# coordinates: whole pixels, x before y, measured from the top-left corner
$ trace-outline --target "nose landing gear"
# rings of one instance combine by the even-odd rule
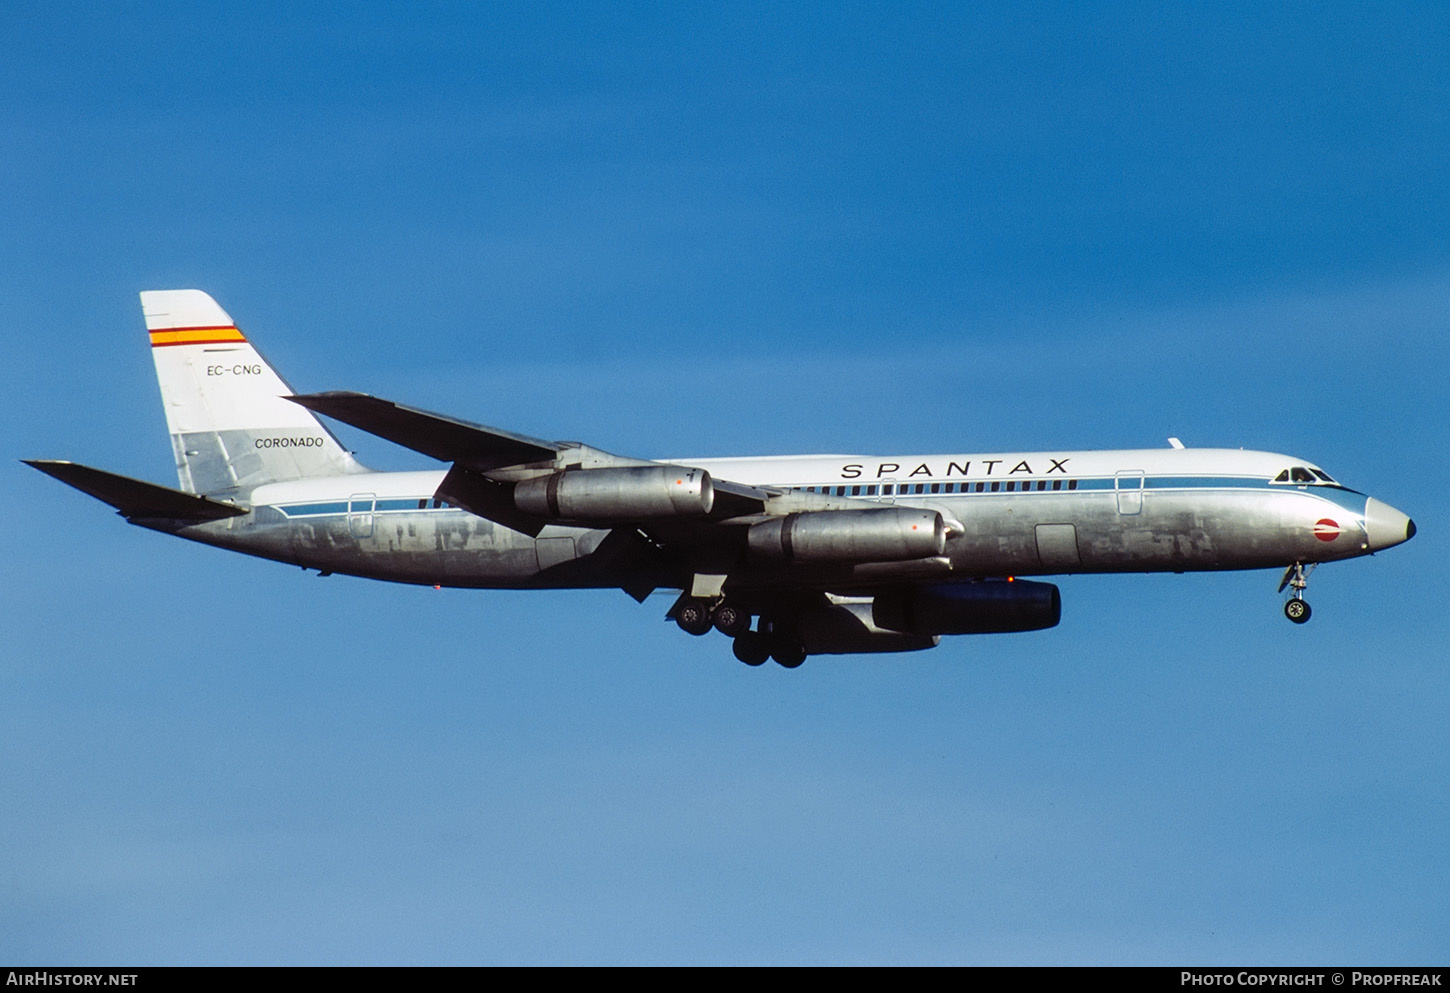
[[[1310,619],[1312,611],[1309,604],[1304,598],[1304,592],[1308,584],[1308,577],[1318,563],[1310,563],[1307,568],[1302,562],[1297,562],[1287,568],[1278,589],[1281,594],[1286,588],[1292,588],[1291,598],[1285,602],[1284,615],[1291,621],[1297,624],[1304,624]]]

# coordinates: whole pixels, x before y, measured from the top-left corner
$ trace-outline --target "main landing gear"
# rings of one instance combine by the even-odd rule
[[[730,637],[734,637],[750,629],[751,615],[745,609],[728,599],[715,602],[700,597],[685,597],[674,609],[672,614],[678,626],[689,635],[702,636],[713,628]]]
[[[691,635],[702,636],[713,628],[733,639],[733,650],[736,658],[748,665],[757,666],[772,658],[783,667],[792,669],[800,666],[807,657],[806,648],[798,638],[769,619],[762,617],[757,630],[751,631],[752,615],[746,608],[728,598],[714,601],[698,597],[685,597],[680,600],[671,613],[678,626]]]
[[[1315,567],[1316,563],[1310,563],[1307,568],[1302,562],[1297,562],[1287,568],[1278,589],[1281,594],[1286,588],[1292,588],[1291,598],[1286,601],[1284,608],[1285,617],[1297,624],[1307,623],[1312,613],[1309,603],[1304,599],[1304,592],[1308,584],[1308,577]]]
[[[800,641],[786,634],[768,630],[754,631],[747,630],[736,636],[733,643],[733,650],[736,658],[748,665],[759,666],[768,658],[772,658],[780,665],[789,669],[797,668],[805,661],[807,654],[805,647]],[[762,628],[771,627],[768,621],[762,621]]]

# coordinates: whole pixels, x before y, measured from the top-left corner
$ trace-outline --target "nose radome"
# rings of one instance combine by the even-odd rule
[[[1388,548],[1406,541],[1416,533],[1415,525],[1408,516],[1387,504],[1373,498],[1368,498],[1365,513],[1365,525],[1368,545],[1371,552]]]

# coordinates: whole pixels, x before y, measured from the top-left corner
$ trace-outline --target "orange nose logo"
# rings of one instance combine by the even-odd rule
[[[1324,542],[1330,542],[1336,539],[1341,533],[1340,526],[1333,520],[1325,518],[1316,522],[1313,529],[1315,537]]]

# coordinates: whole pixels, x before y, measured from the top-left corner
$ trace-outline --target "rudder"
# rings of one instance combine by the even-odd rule
[[[166,290],[140,293],[181,486],[188,493],[238,495],[267,482],[365,471],[308,409],[283,399],[294,392],[257,351],[212,297],[199,290]]]

